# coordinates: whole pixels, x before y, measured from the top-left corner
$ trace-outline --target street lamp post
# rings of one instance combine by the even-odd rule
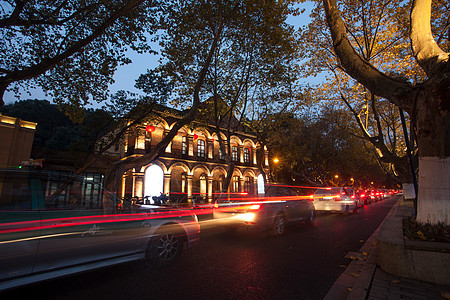
[[[336,181],[336,186],[339,186],[339,176],[337,173],[334,177]]]
[[[277,165],[279,162],[279,160],[276,156],[273,160],[274,166],[274,181],[277,182]]]

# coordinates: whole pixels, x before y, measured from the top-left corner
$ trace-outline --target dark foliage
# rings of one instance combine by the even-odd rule
[[[101,110],[83,110],[84,117],[82,123],[76,123],[72,122],[62,109],[46,100],[24,100],[0,107],[0,113],[27,121],[36,122],[37,124],[33,145],[33,149],[48,149],[60,151],[72,151],[88,153],[92,152],[96,140],[107,127],[111,119],[108,114]]]
[[[405,236],[411,240],[419,240],[435,242],[441,242],[450,243],[450,226],[443,223],[439,223],[435,225],[429,224],[423,224],[416,221],[412,219],[403,219],[403,231]]]

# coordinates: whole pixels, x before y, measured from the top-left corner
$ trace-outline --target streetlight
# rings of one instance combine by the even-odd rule
[[[335,179],[335,183],[333,183],[337,186],[339,186],[339,176],[337,173],[334,177]]]
[[[274,180],[276,183],[277,179],[277,170],[276,165],[278,164],[279,160],[276,156],[273,160],[274,164],[275,164],[274,167]]]

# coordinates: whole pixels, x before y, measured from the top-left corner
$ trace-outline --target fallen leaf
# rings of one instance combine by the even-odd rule
[[[364,240],[360,240],[360,243],[364,243],[365,241]]]
[[[348,267],[345,265],[340,265],[339,267],[344,268]]]
[[[417,235],[418,235],[420,239],[425,240],[426,240],[426,236],[419,230],[417,233]]]
[[[349,287],[348,289],[347,287],[348,291],[351,291],[353,289]]]
[[[359,277],[360,275],[361,274],[354,273],[350,273],[350,275],[352,275],[354,277]]]
[[[367,252],[363,252],[361,253],[365,256],[368,256],[368,253]]]
[[[400,282],[400,280],[394,279],[395,280],[391,280],[391,283],[395,284],[399,284]]]

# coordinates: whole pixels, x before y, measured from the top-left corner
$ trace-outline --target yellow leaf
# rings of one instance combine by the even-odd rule
[[[417,235],[418,235],[420,239],[425,240],[426,240],[426,236],[419,230],[417,233]]]

